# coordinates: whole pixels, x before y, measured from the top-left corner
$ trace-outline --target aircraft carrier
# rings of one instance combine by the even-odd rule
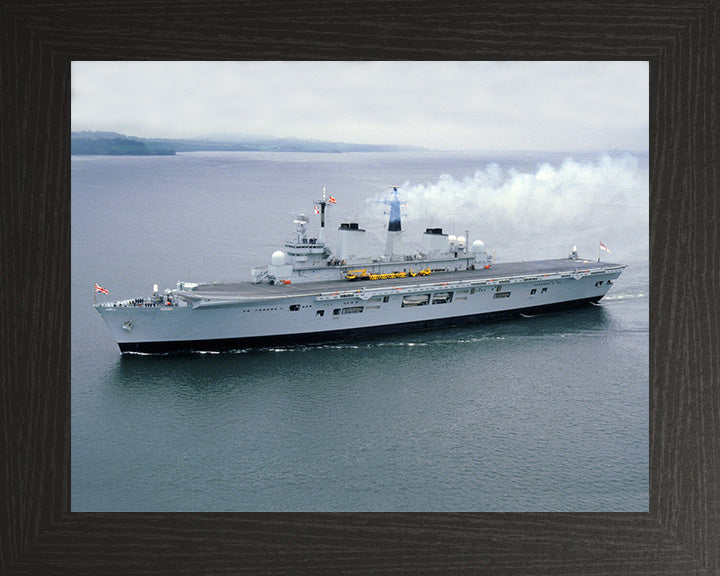
[[[575,247],[566,258],[523,262],[496,263],[479,239],[468,245],[465,237],[444,234],[441,228],[427,228],[422,239],[422,251],[415,255],[403,255],[400,204],[396,187],[390,200],[386,248],[383,256],[370,257],[364,231],[357,223],[341,223],[334,252],[329,251],[324,238],[326,208],[337,201],[325,195],[315,203],[321,221],[318,238],[308,237],[308,217],[298,215],[294,237],[285,242],[283,249],[274,252],[268,265],[252,269],[250,282],[204,284],[179,281],[175,288],[160,291],[156,284],[150,296],[95,304],[123,353],[162,353],[180,351],[212,351],[342,340],[395,332],[463,324],[522,314],[527,315],[596,303],[608,292],[626,265],[579,258]]]

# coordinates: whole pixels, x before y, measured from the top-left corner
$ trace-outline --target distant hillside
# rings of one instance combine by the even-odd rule
[[[175,150],[170,147],[137,138],[130,138],[120,134],[109,132],[82,132],[71,134],[71,155],[134,155],[138,156],[161,155],[175,155]]]
[[[71,133],[71,155],[173,155],[177,152],[204,151],[256,151],[341,153],[346,152],[387,152],[410,149],[406,147],[327,142],[312,140],[303,140],[291,138],[274,138],[240,137],[227,141],[212,139],[150,139],[130,137],[114,132],[95,132],[84,131]]]

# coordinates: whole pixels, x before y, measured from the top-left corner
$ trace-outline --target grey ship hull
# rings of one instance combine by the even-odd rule
[[[365,281],[328,281],[281,285],[243,283],[198,286],[190,290],[178,290],[173,305],[135,305],[119,302],[95,306],[114,334],[122,352],[154,353],[185,350],[210,351],[331,341],[413,330],[452,326],[517,315],[569,308],[599,302],[626,266],[586,260],[559,259],[539,261],[497,264],[488,269],[435,273],[426,277]]]
[[[352,340],[405,332],[457,326],[527,314],[533,314],[573,308],[598,302],[602,296],[505,311],[489,312],[406,322],[398,324],[389,324],[315,332],[305,332],[290,334],[278,334],[216,339],[133,342],[120,342],[119,347],[122,352],[150,353],[160,353],[190,351],[222,351],[279,346],[287,346]]]

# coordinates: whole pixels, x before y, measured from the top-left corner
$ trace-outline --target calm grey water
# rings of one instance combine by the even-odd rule
[[[562,166],[565,155],[354,154],[193,153],[169,157],[73,157],[72,162],[72,505],[73,511],[647,511],[648,507],[648,342],[647,159],[575,157],[576,164]],[[329,209],[329,243],[340,221],[360,221],[380,250],[384,241],[381,198],[388,185],[402,185],[408,201],[405,235],[412,248],[425,226],[444,226],[447,231],[482,239],[499,260],[565,256],[576,243],[582,256],[596,257],[599,239],[614,250],[602,258],[630,264],[601,306],[550,315],[327,345],[166,356],[121,355],[108,329],[92,307],[94,281],[108,288],[112,299],[149,295],[153,283],[172,288],[178,280],[204,281],[248,279],[250,266],[264,264],[292,230],[292,220],[299,211],[310,215],[324,185],[339,201]],[[417,214],[430,207],[434,222],[421,221]]]

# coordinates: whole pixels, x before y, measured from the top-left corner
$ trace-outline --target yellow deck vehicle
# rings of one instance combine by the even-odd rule
[[[367,269],[348,270],[345,277],[348,280],[379,280],[403,278],[408,277],[425,276],[430,275],[431,271],[428,267],[418,272],[411,270],[408,272],[397,272],[378,274],[370,274]]]

